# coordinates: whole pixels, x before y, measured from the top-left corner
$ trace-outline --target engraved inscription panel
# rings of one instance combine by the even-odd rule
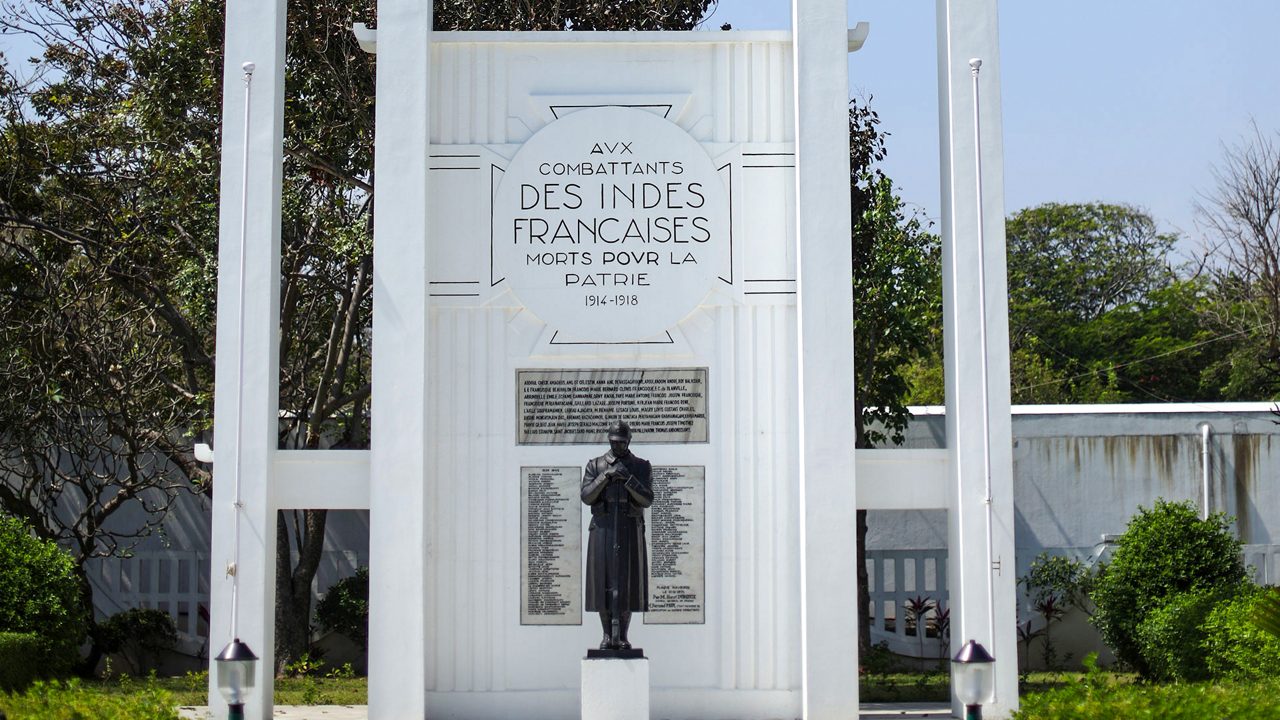
[[[517,436],[519,444],[607,444],[607,429],[614,420],[621,418],[629,423],[637,445],[708,442],[707,393],[707,368],[637,368],[629,369],[517,370]]]

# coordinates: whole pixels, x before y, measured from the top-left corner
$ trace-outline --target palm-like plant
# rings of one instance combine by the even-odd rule
[[[939,604],[935,612],[929,619],[929,624],[939,642],[939,661],[944,664],[949,656],[950,638],[950,613],[949,608],[943,607]]]
[[[924,653],[923,649],[925,630],[925,615],[935,607],[935,603],[931,598],[924,596],[918,596],[914,598],[910,598],[903,604],[907,614],[907,628],[913,629],[918,641],[919,651],[917,656],[923,664]]]
[[[1017,631],[1019,642],[1023,647],[1023,674],[1029,673],[1029,660],[1030,646],[1033,641],[1043,633],[1043,628],[1039,629],[1033,629],[1033,623],[1031,619],[1017,625]]]
[[[1038,600],[1034,606],[1036,612],[1043,618],[1045,623],[1042,631],[1044,636],[1043,649],[1043,659],[1046,669],[1052,670],[1057,663],[1057,653],[1051,637],[1051,627],[1053,623],[1062,619],[1066,613],[1066,607],[1061,603],[1056,595],[1050,594]]]

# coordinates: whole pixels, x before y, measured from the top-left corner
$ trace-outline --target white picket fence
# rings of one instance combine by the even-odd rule
[[[167,613],[173,619],[179,635],[178,651],[200,657],[206,656],[210,634],[209,621],[209,593],[210,561],[208,552],[187,550],[136,551],[129,557],[96,559],[89,564],[89,579],[94,588],[95,608],[100,618],[135,608],[157,609]],[[313,588],[318,596],[338,580],[353,573],[361,563],[355,553],[348,551],[325,551]]]
[[[94,587],[98,614],[104,617],[132,608],[153,608],[171,615],[180,635],[180,651],[202,657],[208,648],[209,554],[202,551],[170,550],[139,552],[128,558],[107,558],[94,561],[90,567],[90,579]],[[939,612],[949,606],[947,587],[947,553],[946,549],[909,550],[871,550],[868,554],[873,643],[885,642],[892,651],[905,656],[932,659],[947,656],[947,637],[937,637],[936,620]],[[1280,585],[1280,545],[1245,545],[1242,552],[1245,563],[1253,568],[1255,583],[1270,585]],[[364,563],[350,551],[326,551],[316,583],[317,595]],[[934,607],[925,615],[923,632],[908,620],[907,603],[916,598],[931,600]]]
[[[873,645],[884,641],[894,653],[914,657],[933,658],[946,657],[946,636],[939,638],[936,626],[938,615],[948,607],[947,578],[947,551],[943,549],[926,550],[870,550],[867,558],[871,611],[871,637]],[[932,601],[932,608],[925,614],[919,627],[909,618],[908,603],[916,598]]]

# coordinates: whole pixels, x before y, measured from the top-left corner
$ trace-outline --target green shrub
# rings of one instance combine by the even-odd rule
[[[1252,621],[1255,609],[1265,596],[1266,589],[1254,589],[1216,607],[1208,616],[1203,624],[1204,640],[1203,646],[1209,673],[1214,677],[1248,680],[1280,677],[1280,638],[1264,631]]]
[[[1201,521],[1191,503],[1175,503],[1158,500],[1151,509],[1142,508],[1130,521],[1110,564],[1105,567],[1097,581],[1092,596],[1096,609],[1093,620],[1103,639],[1119,659],[1145,676],[1152,673],[1142,654],[1136,631],[1150,613],[1162,605],[1172,596],[1189,591],[1233,586],[1245,582],[1246,576],[1240,553],[1240,543],[1230,531],[1228,519],[1220,513]]]
[[[18,633],[0,632],[0,691],[10,692],[26,688],[37,677],[38,659],[44,651],[43,643],[35,633]]]
[[[36,538],[19,520],[0,516],[0,632],[33,633],[40,637],[42,644],[41,672],[56,675],[68,672],[78,658],[78,649],[85,636],[86,624],[73,559],[54,543]]]
[[[357,569],[354,575],[343,579],[334,584],[322,599],[318,603],[316,609],[316,619],[322,628],[335,631],[347,637],[362,648],[367,650],[369,579],[367,566]]]
[[[171,695],[153,683],[148,683],[131,692],[106,694],[88,689],[74,679],[66,683],[52,682],[48,683],[36,682],[26,693],[19,695],[0,695],[0,707],[11,719],[36,720],[177,720],[178,716]]]
[[[1165,604],[1150,612],[1138,626],[1137,637],[1142,656],[1153,678],[1163,680],[1195,681],[1208,679],[1210,675],[1203,649],[1205,638],[1204,622],[1216,606],[1229,601],[1245,589],[1234,586],[1220,588],[1201,589],[1175,595],[1167,599]]]
[[[158,667],[161,652],[174,648],[178,639],[175,623],[167,613],[156,609],[134,608],[109,617],[102,625],[103,647],[108,652],[118,652],[125,660],[132,674],[142,675]]]

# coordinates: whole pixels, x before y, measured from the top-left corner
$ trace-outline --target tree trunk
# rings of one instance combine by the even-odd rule
[[[278,510],[276,541],[275,669],[278,676],[289,665],[309,651],[311,638],[312,584],[322,556],[325,524],[327,519],[327,510],[301,510],[301,528],[297,527],[298,511],[292,513],[294,522],[290,524],[288,514]],[[293,530],[298,544],[297,561],[294,565],[290,535]]]
[[[856,559],[858,618],[858,636],[860,656],[865,658],[871,647],[871,626],[869,580],[867,560],[867,537],[868,533],[867,510],[858,507],[856,511]],[[855,396],[854,407],[855,429],[854,447],[856,451],[870,446],[864,425],[863,415],[864,403]]]
[[[856,512],[857,553],[856,558],[858,615],[859,643],[860,652],[864,658],[870,650],[871,646],[871,627],[869,581],[866,547],[868,530],[867,517],[867,510],[859,508]]]
[[[96,621],[93,598],[93,590],[83,563],[77,562],[75,566],[75,573],[80,593],[82,610],[84,614],[86,631],[90,644],[87,656],[81,659],[75,670],[76,674],[83,678],[93,678],[96,674],[97,666],[105,653],[105,640],[102,636],[102,630]]]

